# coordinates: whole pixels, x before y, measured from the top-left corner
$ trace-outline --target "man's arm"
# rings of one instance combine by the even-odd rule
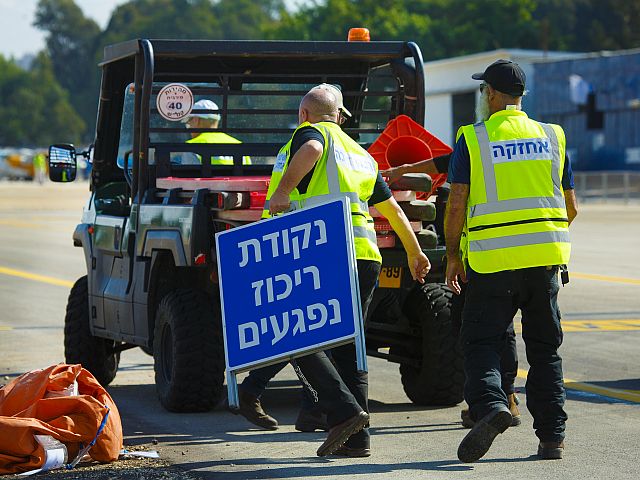
[[[297,186],[305,175],[311,171],[322,155],[323,151],[323,147],[321,143],[315,140],[310,140],[302,145],[290,160],[289,165],[284,174],[278,186],[271,196],[269,203],[269,209],[271,214],[281,213],[287,210],[290,206],[289,195]]]
[[[428,159],[412,164],[406,164],[390,168],[381,172],[382,175],[388,178],[388,183],[391,184],[398,180],[403,175],[409,173],[425,173],[430,175],[434,175],[439,173],[434,163],[433,159]]]
[[[407,173],[425,173],[429,175],[435,175],[445,173],[447,173],[449,167],[450,155],[449,154],[431,159],[423,160],[413,164],[406,164],[391,168],[381,172],[386,177],[389,184],[391,184],[398,180],[403,175]]]
[[[461,290],[459,280],[466,281],[465,269],[460,256],[460,241],[465,222],[466,216],[467,203],[470,187],[468,184],[452,183],[446,209],[445,220],[445,234],[447,253],[447,262],[446,283],[456,294],[460,294]]]
[[[566,209],[568,217],[568,220],[569,226],[578,214],[577,205],[577,200],[574,189],[568,189],[564,191]]]
[[[574,190],[575,186],[571,163],[569,156],[565,152],[565,158],[562,175],[562,187],[564,192],[566,208],[569,224],[570,225],[573,220],[577,215],[577,201]]]
[[[424,278],[429,271],[431,266],[429,260],[423,252],[406,216],[394,198],[392,197],[382,202],[376,203],[374,206],[383,216],[387,218],[391,226],[400,239],[407,254],[408,263],[413,279],[424,284]]]

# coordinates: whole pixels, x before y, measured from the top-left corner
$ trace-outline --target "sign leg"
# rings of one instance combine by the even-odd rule
[[[365,338],[361,329],[355,339],[356,355],[357,367],[358,371],[362,371],[364,372],[368,371],[368,367],[367,360]]]
[[[228,395],[228,404],[231,409],[239,409],[238,385],[237,387],[236,375],[234,371],[227,370],[226,375]]]

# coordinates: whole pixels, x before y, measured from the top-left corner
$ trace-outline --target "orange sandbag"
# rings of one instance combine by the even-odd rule
[[[25,373],[0,389],[0,474],[17,473],[40,468],[45,460],[44,448],[35,440],[34,434],[50,435],[66,445],[70,462],[82,448],[94,440],[101,424],[106,416],[106,422],[94,445],[88,453],[94,460],[105,462],[117,460],[123,443],[122,427],[118,410],[111,397],[90,372],[77,365],[60,364]],[[60,392],[72,385],[75,380],[78,385],[78,395],[46,397],[48,392]]]

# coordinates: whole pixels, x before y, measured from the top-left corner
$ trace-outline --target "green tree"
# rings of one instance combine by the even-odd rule
[[[294,13],[285,13],[280,23],[266,32],[272,38],[322,40],[344,40],[350,27],[368,27],[374,40],[414,40],[421,46],[426,59],[440,58],[453,54],[461,54],[507,46],[515,46],[527,40],[533,28],[527,26],[531,20],[535,5],[535,0],[504,0],[500,2],[471,2],[464,0],[329,0],[325,2],[316,1]]]
[[[70,103],[67,93],[55,79],[51,61],[43,52],[37,57],[29,71],[22,70],[13,60],[7,60],[0,55],[0,95],[3,101],[0,107],[0,115],[4,120],[0,124],[0,145],[20,145],[41,146],[62,141],[78,142],[86,126]]]
[[[39,0],[36,10],[34,25],[38,28],[47,32],[46,43],[46,49],[53,65],[53,70],[58,81],[69,93],[72,104],[87,125],[93,126],[96,113],[96,94],[98,82],[98,69],[95,63],[95,51],[100,31],[99,26],[92,20],[85,17],[80,9],[73,0]]]
[[[284,12],[279,23],[267,27],[265,34],[271,39],[343,40],[349,28],[357,26],[370,28],[372,40],[412,40],[419,44],[426,60],[443,58],[502,48],[548,49],[582,51],[631,48],[640,46],[640,30],[635,26],[640,15],[640,2],[636,0],[438,0],[316,0],[295,12]]]
[[[284,4],[282,0],[265,0],[258,2],[254,0],[221,0],[213,3],[213,11],[220,24],[220,30],[217,37],[210,38],[229,39],[263,39],[265,31],[274,27],[278,23],[280,15],[284,10]]]
[[[592,51],[626,49],[640,46],[640,29],[638,29],[638,19],[640,15],[640,0],[540,0],[539,14],[547,18],[550,26],[549,35],[550,48],[565,49],[580,51]],[[563,12],[562,16],[557,14]]]
[[[201,38],[216,38],[220,30],[219,20],[214,15],[210,0],[133,0],[116,8],[106,29],[99,40],[102,46],[136,38],[196,39]]]
[[[265,27],[274,25],[283,7],[282,0],[266,0],[259,2],[251,0],[154,0],[131,0],[117,8],[113,13],[110,21],[100,40],[101,45],[105,45],[134,38],[201,39],[255,39],[262,38]]]

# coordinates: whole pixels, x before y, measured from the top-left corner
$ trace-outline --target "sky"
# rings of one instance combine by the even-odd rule
[[[44,48],[44,33],[32,26],[38,0],[0,0],[0,53],[6,57],[11,56],[17,59],[21,58],[24,54],[35,53]],[[112,11],[117,6],[127,1],[125,0],[75,0],[76,4],[82,9],[86,16],[93,18],[102,28],[106,27]]]
[[[0,0],[0,53],[6,57],[12,57],[19,59],[26,54],[35,53],[44,48],[44,42],[45,34],[32,26],[36,7],[38,0]],[[82,9],[85,15],[93,19],[104,29],[109,21],[112,11],[119,5],[127,2],[127,0],[75,0],[76,4]],[[284,3],[290,6],[301,2],[301,0],[288,0]]]

